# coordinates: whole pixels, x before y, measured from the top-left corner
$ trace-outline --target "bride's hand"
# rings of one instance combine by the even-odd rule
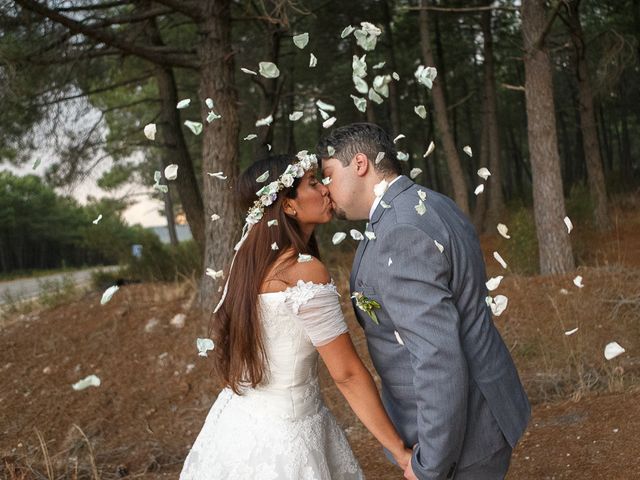
[[[399,453],[393,456],[394,457],[399,467],[404,471],[407,467],[411,460],[413,452],[411,449],[405,448]]]

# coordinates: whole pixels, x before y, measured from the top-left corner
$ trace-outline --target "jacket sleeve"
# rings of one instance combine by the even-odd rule
[[[377,270],[380,274],[378,285],[381,301],[410,354],[414,386],[417,398],[418,443],[415,447],[412,462],[414,472],[420,480],[436,480],[452,478],[461,452],[465,434],[467,412],[468,366],[461,344],[460,320],[449,285],[451,267],[446,255],[442,253],[432,238],[419,228],[409,224],[399,224],[384,232],[378,240]]]

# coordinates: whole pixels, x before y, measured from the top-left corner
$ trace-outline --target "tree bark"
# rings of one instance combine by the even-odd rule
[[[484,43],[484,80],[486,100],[486,117],[488,134],[487,139],[489,166],[491,176],[487,182],[485,191],[488,198],[488,202],[484,225],[486,230],[492,229],[500,221],[505,209],[502,185],[502,169],[500,139],[498,123],[494,57],[493,48],[493,39],[491,23],[492,15],[491,9],[482,13],[481,19]]]
[[[469,215],[469,204],[467,188],[460,160],[453,137],[449,122],[445,98],[441,78],[439,77],[434,81],[432,91],[436,122],[442,141],[444,151],[451,179],[454,200],[465,214]],[[429,31],[427,10],[421,9],[419,13],[420,40],[423,60],[427,66],[435,66]],[[427,6],[427,0],[420,0],[423,7]]]
[[[584,37],[579,14],[579,8],[580,0],[573,0],[568,3],[569,21],[571,28],[571,36],[575,52],[576,70],[579,92],[579,102],[580,122],[582,133],[582,141],[586,165],[588,182],[591,196],[594,202],[594,216],[596,228],[600,231],[607,231],[611,225],[609,217],[606,188],[597,130],[592,90],[588,70]]]
[[[542,274],[567,273],[575,268],[571,244],[563,220],[566,215],[557,141],[551,63],[544,39],[547,22],[543,0],[527,0],[522,7],[522,28],[524,48],[525,88],[528,140],[533,182],[534,215],[539,246],[540,270]]]
[[[204,11],[203,21],[200,25],[201,41],[199,48],[201,67],[199,90],[200,99],[213,98],[217,113],[223,117],[209,124],[205,124],[202,149],[203,155],[202,165],[203,171],[203,201],[206,215],[217,213],[222,218],[215,222],[206,222],[205,231],[205,250],[203,272],[206,268],[221,269],[229,265],[232,257],[233,247],[239,238],[241,213],[233,200],[231,186],[238,173],[238,146],[239,124],[237,109],[237,95],[234,85],[234,65],[231,41],[230,0],[208,0],[199,3]],[[215,304],[214,300],[219,296],[216,286],[209,277],[203,276],[200,289],[200,303],[203,308],[214,308]],[[229,180],[221,180],[206,174],[223,171]],[[207,111],[202,101],[203,108],[202,115],[206,117]]]

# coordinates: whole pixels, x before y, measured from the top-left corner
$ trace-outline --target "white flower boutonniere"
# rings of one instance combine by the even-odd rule
[[[355,299],[357,307],[361,310],[368,314],[369,316],[375,324],[380,325],[376,314],[374,310],[382,308],[378,301],[367,298],[364,294],[355,291],[351,298]]]

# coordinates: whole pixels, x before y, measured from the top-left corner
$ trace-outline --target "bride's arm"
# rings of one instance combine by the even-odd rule
[[[364,425],[374,436],[393,456],[400,467],[405,469],[411,458],[412,451],[407,449],[388,416],[382,404],[375,382],[358,355],[348,333],[344,333],[324,346],[316,347],[334,381],[354,412]]]

